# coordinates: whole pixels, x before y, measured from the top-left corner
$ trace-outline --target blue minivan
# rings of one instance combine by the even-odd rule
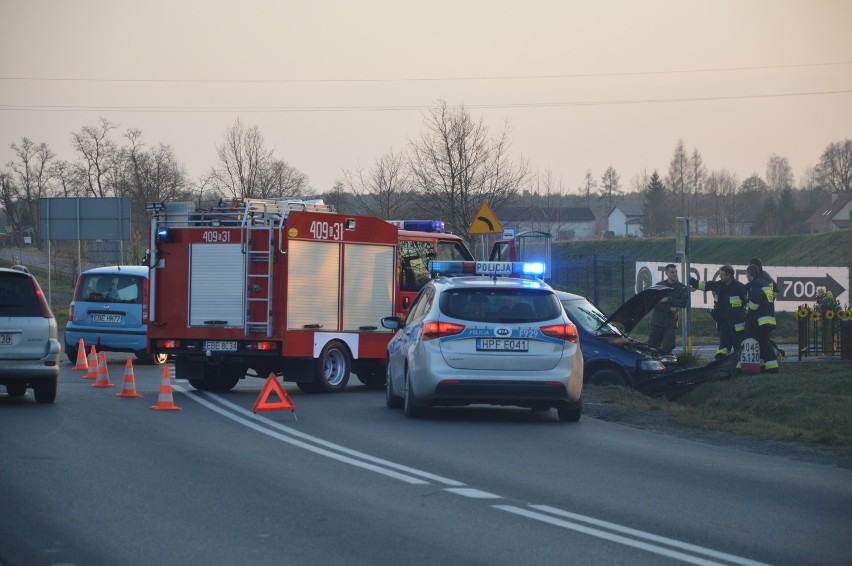
[[[148,293],[148,283],[149,271],[148,266],[120,265],[90,269],[82,273],[77,280],[75,291],[69,310],[69,317],[64,336],[66,356],[72,363],[76,361],[80,338],[88,350],[93,344],[97,351],[128,352],[135,354],[138,360],[162,365],[168,360],[168,354],[159,352],[147,353]]]

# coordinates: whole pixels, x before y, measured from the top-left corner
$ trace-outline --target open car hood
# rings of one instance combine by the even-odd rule
[[[639,321],[647,315],[662,298],[670,294],[674,290],[661,284],[657,284],[644,290],[630,298],[615,311],[607,320],[605,324],[611,322],[619,323],[623,326],[625,334],[629,334]]]

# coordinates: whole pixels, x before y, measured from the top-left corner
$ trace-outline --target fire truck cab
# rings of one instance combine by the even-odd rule
[[[444,231],[444,223],[437,220],[391,220],[389,222],[399,227],[398,256],[398,291],[396,309],[396,315],[404,319],[421,288],[431,279],[428,267],[431,260],[473,261],[474,257],[465,244],[464,240],[458,236]]]
[[[382,317],[396,315],[398,228],[379,218],[336,213],[321,201],[236,199],[229,204],[198,212],[192,203],[148,203],[151,220],[148,352],[166,352],[175,359],[175,375],[201,390],[228,391],[249,373],[265,379],[271,372],[309,392],[341,391],[347,384],[352,370],[365,385],[385,383],[386,346],[393,334],[380,324]]]

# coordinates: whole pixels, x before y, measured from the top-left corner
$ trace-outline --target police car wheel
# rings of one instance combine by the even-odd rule
[[[403,407],[405,416],[409,418],[417,418],[423,416],[424,409],[418,405],[411,386],[407,371],[406,370],[405,381],[405,390],[404,405]]]
[[[578,422],[582,414],[582,398],[577,401],[572,403],[567,403],[557,408],[558,417],[561,422]]]
[[[77,357],[77,347],[65,344],[65,352],[68,360],[72,363],[76,363]]]
[[[314,366],[315,381],[325,392],[336,392],[345,389],[349,379],[351,363],[347,349],[340,342],[332,341],[325,345],[321,352],[319,358],[315,359]]]

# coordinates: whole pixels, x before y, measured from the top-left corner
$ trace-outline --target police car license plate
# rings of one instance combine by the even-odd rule
[[[91,322],[110,323],[123,323],[123,316],[115,314],[91,314]]]
[[[204,350],[209,351],[237,351],[237,341],[206,341]]]
[[[12,343],[12,334],[7,333],[3,333],[1,334],[0,335],[0,345],[11,345]]]
[[[507,351],[524,352],[528,351],[529,345],[529,340],[511,339],[487,338],[478,338],[476,344],[477,351]]]

